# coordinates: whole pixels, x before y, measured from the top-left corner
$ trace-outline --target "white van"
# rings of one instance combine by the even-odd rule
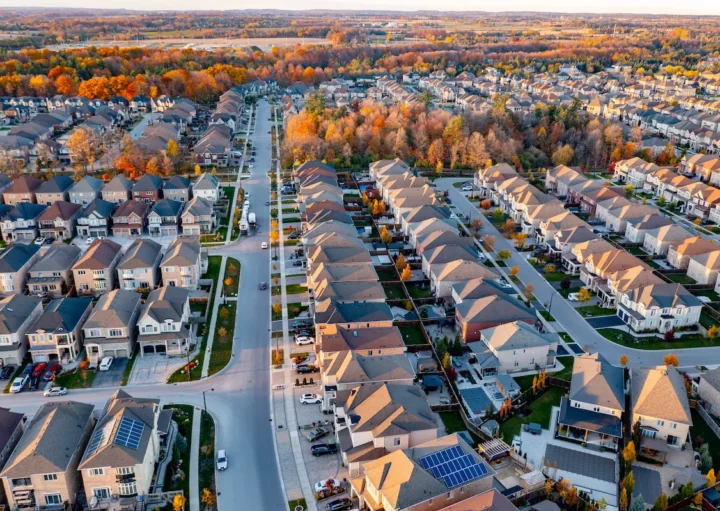
[[[99,370],[102,371],[108,371],[110,368],[113,362],[113,357],[106,357],[104,358],[103,358],[99,366]]]

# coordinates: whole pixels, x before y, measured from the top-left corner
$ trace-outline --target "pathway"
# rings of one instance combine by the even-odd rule
[[[190,511],[200,511],[199,484],[198,478],[199,470],[200,429],[201,423],[201,410],[196,407],[193,414],[192,433],[192,437],[190,449],[190,454],[189,495]]]

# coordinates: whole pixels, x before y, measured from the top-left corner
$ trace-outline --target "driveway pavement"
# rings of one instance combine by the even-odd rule
[[[624,326],[624,322],[616,315],[610,315],[608,316],[603,316],[588,318],[586,318],[587,323],[593,328],[596,329],[612,327]]]
[[[123,373],[129,361],[127,358],[115,358],[109,370],[105,371],[97,371],[96,375],[93,381],[92,388],[108,387],[115,387],[121,385]]]

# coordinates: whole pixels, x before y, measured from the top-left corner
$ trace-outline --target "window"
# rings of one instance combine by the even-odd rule
[[[671,429],[677,429],[677,424],[675,423],[671,423],[670,426]]]
[[[84,275],[86,274],[85,270],[77,270],[77,274],[80,275]]]
[[[93,338],[102,336],[101,335],[101,330],[97,329],[91,329],[89,332],[90,337],[94,337]]]
[[[11,338],[7,336],[0,336],[0,345],[7,345],[11,344]]]
[[[118,475],[131,475],[135,473],[134,468],[135,467],[120,467],[116,469],[117,476]]]
[[[122,336],[122,330],[118,329],[111,329],[109,332],[109,336],[114,337],[118,337]]]
[[[45,501],[47,505],[59,504],[63,503],[61,501],[61,495],[59,494],[45,494]]]
[[[394,441],[394,446],[399,446],[400,444],[400,438],[395,438]]]
[[[657,425],[660,426],[664,426],[664,421],[662,420],[657,420]]]
[[[45,474],[43,477],[44,481],[56,481],[57,479],[57,474]]]
[[[101,476],[105,474],[104,469],[105,468],[93,468],[95,469],[90,469],[88,472],[90,476]]]
[[[104,488],[93,488],[92,492],[95,497],[99,499],[109,499],[110,497],[110,489],[106,487]]]

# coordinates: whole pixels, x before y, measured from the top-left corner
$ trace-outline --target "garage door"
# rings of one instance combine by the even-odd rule
[[[116,358],[128,358],[128,350],[126,349],[120,349],[116,350]]]
[[[157,346],[156,347],[156,353],[165,353],[166,351],[166,347],[163,345],[159,345]]]
[[[165,228],[161,229],[161,235],[164,236],[172,236],[176,235],[176,229],[172,228]]]
[[[155,352],[155,347],[151,345],[147,345],[143,346],[143,353],[147,354],[151,354]]]

